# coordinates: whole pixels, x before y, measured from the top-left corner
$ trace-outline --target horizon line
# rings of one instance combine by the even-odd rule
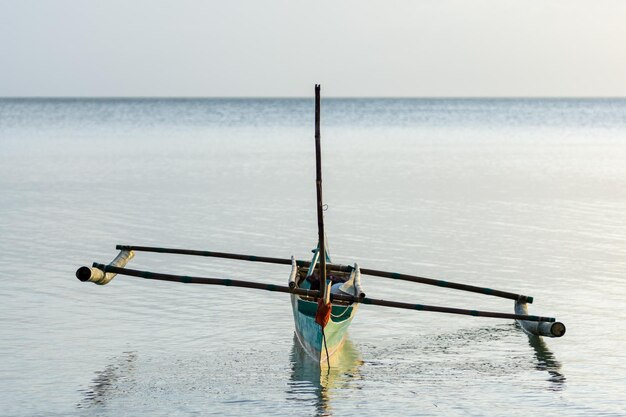
[[[70,95],[66,96],[62,95],[57,96],[47,95],[25,95],[23,96],[0,96],[0,100],[11,99],[83,99],[122,100],[126,99],[131,100],[206,100],[304,100],[313,99],[313,96],[155,96],[103,96],[95,95],[93,96],[81,95],[74,96]],[[386,100],[418,99],[423,100],[543,100],[579,100],[583,99],[594,100],[626,99],[626,96],[525,96],[515,96],[510,96],[325,96],[324,99],[349,100],[373,100],[377,99]]]

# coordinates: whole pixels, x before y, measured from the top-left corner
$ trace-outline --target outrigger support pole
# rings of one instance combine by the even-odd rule
[[[93,263],[93,268],[101,270],[105,274],[109,273],[136,277],[153,280],[198,284],[218,285],[249,288],[270,291],[296,294],[313,298],[321,297],[321,292],[316,290],[307,290],[299,288],[292,288],[285,286],[238,280],[177,275],[160,273],[123,268],[111,265]],[[555,318],[530,315],[502,313],[476,310],[470,310],[448,307],[426,305],[375,299],[366,297],[362,299],[354,296],[338,294],[330,294],[331,300],[335,300],[375,305],[388,307],[422,311],[427,311],[471,316],[507,319],[529,322],[537,322],[558,323]],[[559,335],[552,335],[553,338]],[[560,324],[564,330],[564,325]]]
[[[360,268],[361,274],[406,281],[470,292],[499,297],[525,303],[533,303],[533,297],[504,291],[441,280],[392,272],[381,271],[372,269]],[[153,247],[124,245],[116,245],[117,250],[130,250],[147,252],[212,257],[276,264],[291,265],[291,259],[246,255],[220,252],[208,251]],[[351,271],[353,266],[334,264],[327,264],[328,271]],[[309,267],[310,261],[298,260],[296,262],[298,266]]]

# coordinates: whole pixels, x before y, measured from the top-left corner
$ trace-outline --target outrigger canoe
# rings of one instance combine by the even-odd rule
[[[333,300],[329,319],[325,327],[320,326],[316,319],[316,315],[318,308],[318,300],[313,297],[299,295],[291,293],[291,301],[294,320],[296,337],[308,355],[313,359],[322,363],[329,358],[340,349],[345,341],[348,328],[352,321],[358,309],[358,303],[347,301]],[[351,270],[333,271],[329,275],[331,285],[331,294],[344,294],[361,299],[365,297],[361,284],[361,276],[359,267],[355,264]],[[309,267],[299,267],[295,261],[292,262],[292,270],[287,284],[292,288],[310,289],[319,286],[319,249],[315,249]],[[330,259],[326,251],[327,260],[330,264]]]
[[[333,264],[328,254],[323,215],[320,127],[320,85],[315,85],[315,131],[318,243],[311,261],[257,256],[208,251],[137,246],[117,245],[120,252],[116,258],[108,264],[93,263],[91,268],[84,266],[76,270],[76,277],[81,281],[87,281],[102,285],[109,283],[117,274],[156,280],[187,283],[230,286],[286,293],[290,294],[297,339],[308,355],[320,364],[331,364],[330,358],[340,350],[346,339],[346,333],[361,303],[396,308],[483,317],[514,319],[528,335],[559,337],[565,335],[565,325],[554,318],[528,315],[528,304],[533,302],[533,297],[510,292],[412,275],[361,268],[356,264],[352,266]],[[229,279],[185,276],[130,269],[125,267],[137,251],[177,254],[291,265],[291,272],[287,286]],[[383,300],[365,297],[361,284],[361,274],[436,286],[514,300],[514,314],[418,304]]]

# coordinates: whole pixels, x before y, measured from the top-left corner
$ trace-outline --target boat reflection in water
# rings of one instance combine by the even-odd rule
[[[316,407],[316,416],[332,416],[332,401],[342,389],[352,388],[354,383],[361,379],[360,368],[363,362],[358,351],[347,337],[342,348],[336,353],[330,357],[330,368],[325,361],[318,363],[308,355],[297,339],[294,332],[293,345],[290,358],[292,373],[287,392],[290,400],[306,402]]]
[[[541,336],[528,335],[528,338],[530,346],[534,349],[537,362],[536,369],[542,371],[547,371],[550,376],[548,379],[551,383],[550,389],[554,391],[559,391],[563,389],[566,378],[560,371],[561,369],[561,363],[556,358],[553,352],[548,347],[548,346]]]

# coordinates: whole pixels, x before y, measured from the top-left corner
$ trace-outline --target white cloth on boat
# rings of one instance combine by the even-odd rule
[[[359,296],[360,288],[360,271],[358,266],[355,262],[354,268],[348,280],[344,282],[334,284],[331,288],[331,293],[338,294],[345,294],[353,296]]]
[[[331,294],[336,294],[343,295],[345,294],[349,295],[353,295],[353,294],[349,292],[345,292],[342,288],[344,286],[345,282],[339,282],[332,285],[330,290]]]

